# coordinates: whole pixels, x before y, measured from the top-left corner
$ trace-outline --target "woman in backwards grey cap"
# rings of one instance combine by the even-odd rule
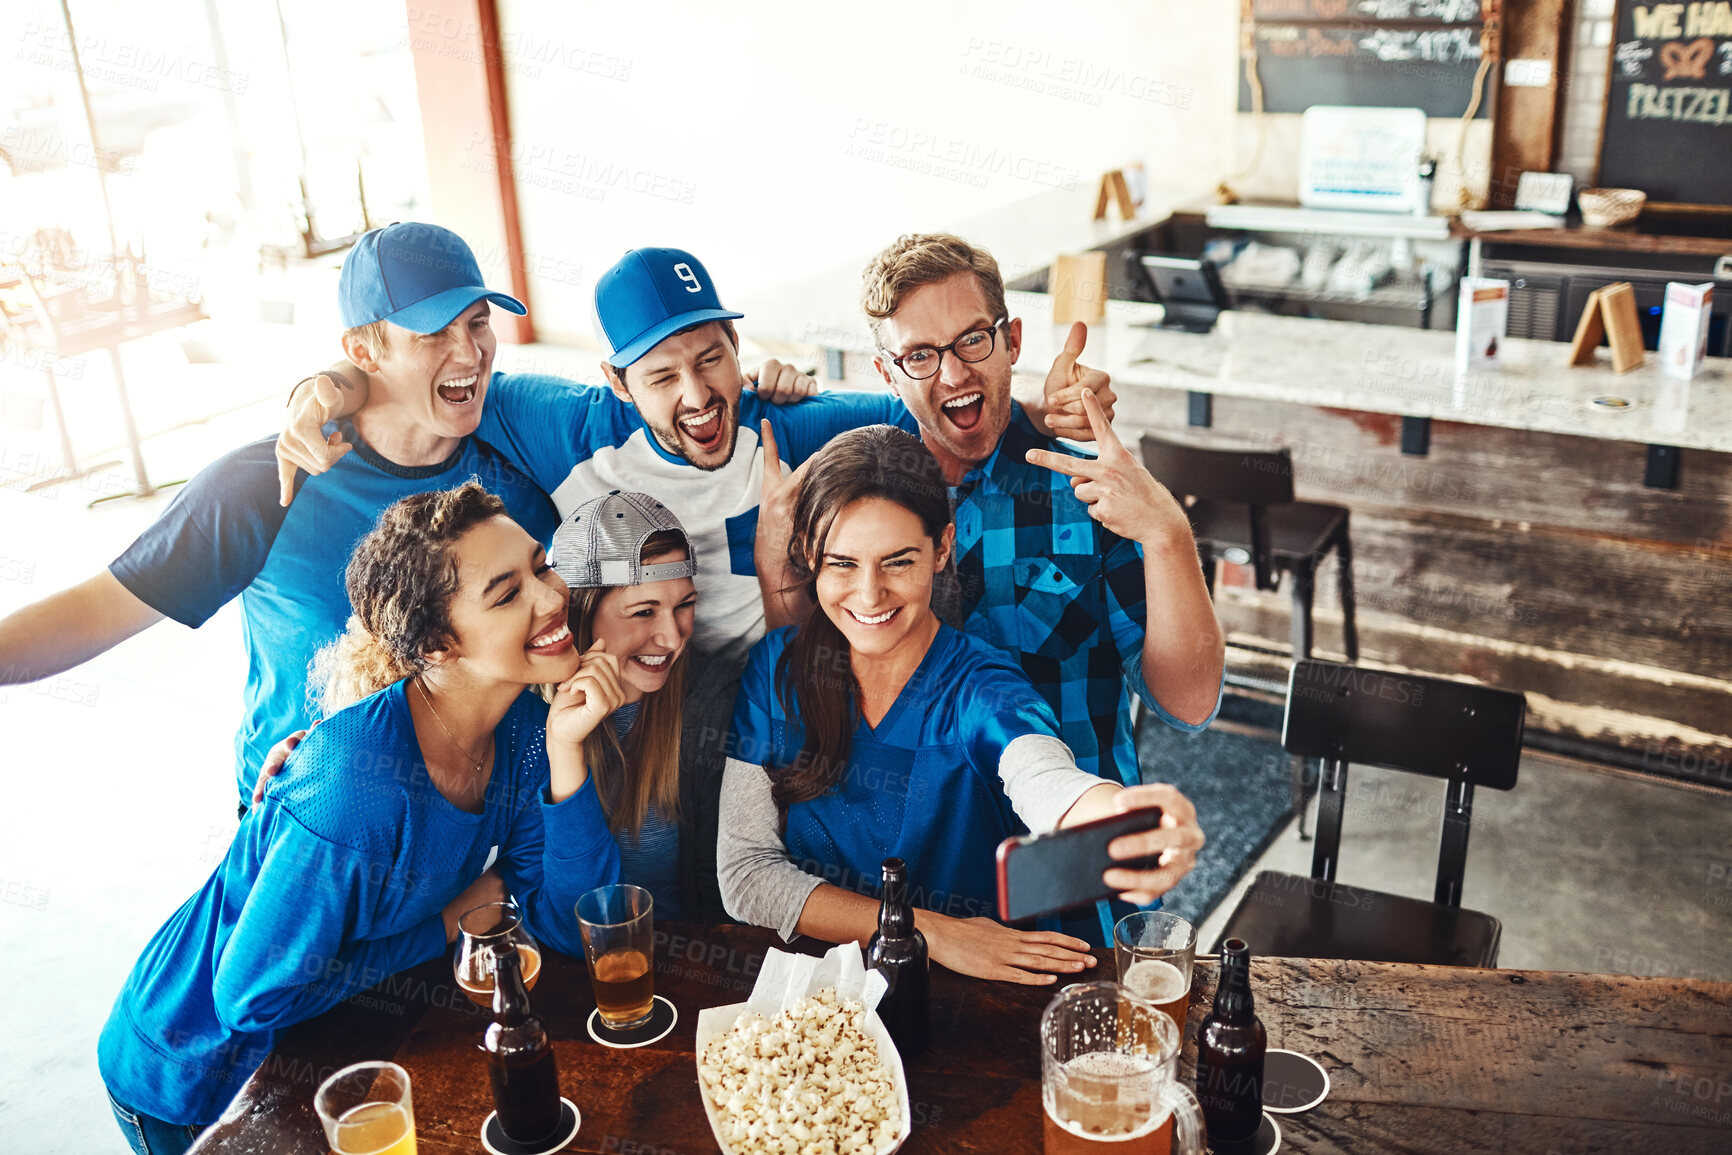
[[[716,821],[721,778],[703,771],[722,760],[703,757],[702,744],[720,741],[720,735],[682,732],[682,709],[687,689],[688,647],[693,629],[697,560],[683,527],[671,511],[647,494],[614,491],[576,508],[553,535],[548,560],[570,589],[569,624],[580,652],[601,641],[619,663],[625,702],[586,739],[584,752],[621,853],[621,880],[650,890],[658,916],[703,921],[725,920],[715,869]]]

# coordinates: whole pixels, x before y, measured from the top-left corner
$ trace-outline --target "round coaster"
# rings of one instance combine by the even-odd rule
[[[677,1023],[678,1013],[673,1004],[660,994],[653,998],[651,1017],[642,1026],[622,1031],[607,1027],[601,1020],[599,1009],[593,1011],[587,1022],[588,1033],[593,1040],[605,1046],[617,1048],[636,1048],[655,1042],[666,1036]]]
[[[1280,1150],[1282,1136],[1279,1126],[1273,1117],[1265,1111],[1258,1130],[1251,1138],[1235,1143],[1210,1142],[1209,1149],[1214,1155],[1273,1155]]]
[[[575,1138],[581,1125],[581,1115],[577,1107],[570,1100],[562,1098],[561,1126],[554,1132],[560,1138],[535,1146],[518,1144],[505,1135],[498,1121],[497,1111],[488,1115],[480,1132],[484,1149],[492,1155],[550,1155],[563,1149]]]
[[[1302,1112],[1317,1106],[1326,1096],[1330,1087],[1329,1077],[1317,1062],[1308,1056],[1284,1049],[1271,1049],[1266,1052],[1264,1067],[1263,1102],[1266,1111],[1281,1114]]]

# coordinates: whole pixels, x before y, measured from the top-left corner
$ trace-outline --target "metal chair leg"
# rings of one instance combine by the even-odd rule
[[[1311,655],[1313,643],[1313,608],[1316,558],[1310,557],[1291,568],[1291,637],[1295,664]],[[1298,837],[1303,841],[1311,838],[1306,830],[1307,792],[1306,788],[1307,766],[1305,757],[1293,756],[1291,760],[1293,804],[1298,820]]]
[[[1348,663],[1358,663],[1359,649],[1356,626],[1354,589],[1352,574],[1352,552],[1348,525],[1344,520],[1337,542],[1338,572],[1338,588],[1342,612],[1344,648]]]

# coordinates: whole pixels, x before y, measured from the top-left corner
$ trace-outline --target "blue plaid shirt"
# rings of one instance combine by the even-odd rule
[[[1025,673],[1058,714],[1061,735],[1081,768],[1106,778],[1137,785],[1140,775],[1130,720],[1131,692],[1164,722],[1187,733],[1204,729],[1214,717],[1194,726],[1175,719],[1155,700],[1141,673],[1146,601],[1141,547],[1110,532],[1089,516],[1087,505],[1074,496],[1067,476],[1026,462],[1026,452],[1036,448],[1082,457],[1056,441],[1040,435],[1018,405],[1013,405],[1010,423],[994,454],[953,488],[961,629],[1015,655]]]

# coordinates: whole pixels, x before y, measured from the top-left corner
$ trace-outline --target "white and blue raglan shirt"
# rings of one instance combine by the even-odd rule
[[[706,472],[664,449],[635,409],[608,390],[546,375],[494,373],[489,386],[478,435],[499,450],[551,495],[562,518],[586,501],[614,490],[643,492],[662,502],[679,518],[697,555],[699,603],[693,641],[702,651],[742,656],[764,633],[764,613],[752,556],[764,470],[759,420],[770,420],[785,471],[793,469],[840,432],[871,424],[894,424],[918,436],[918,424],[900,400],[889,392],[825,393],[782,406],[764,401],[753,391],[743,391],[739,404],[739,428],[734,453],[724,466]]]
[[[287,509],[280,506],[274,436],[229,452],[198,473],[147,530],[109,568],[133,595],[165,616],[195,629],[235,596],[240,597],[248,665],[242,722],[235,739],[237,779],[242,801],[250,799],[260,765],[273,744],[312,721],[308,690],[308,665],[319,649],[341,635],[351,610],[344,574],[352,550],[389,504],[409,494],[452,488],[472,478],[503,499],[512,518],[541,543],[548,542],[559,521],[545,493],[490,446],[471,435],[444,462],[422,467],[402,467],[374,453],[347,422],[343,434],[355,448],[321,476],[298,475],[297,497]]]

